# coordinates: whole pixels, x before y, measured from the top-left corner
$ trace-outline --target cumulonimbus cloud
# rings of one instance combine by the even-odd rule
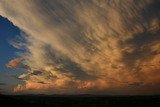
[[[14,0],[11,1],[7,0],[0,0],[0,14],[4,17],[8,18],[15,25],[19,27],[25,33],[24,38],[26,42],[13,43],[15,47],[21,47],[27,51],[19,56],[24,59],[24,63],[30,68],[28,73],[18,76],[25,81],[24,84],[20,84],[13,90],[34,93],[38,92],[41,93],[98,93],[100,92],[107,93],[107,90],[118,89],[131,90],[129,89],[135,90],[141,88],[142,90],[154,86],[152,90],[157,89],[160,82],[160,38],[159,34],[160,28],[160,23],[159,19],[160,17],[159,0],[141,0],[137,1],[133,0],[69,0],[66,1],[62,0],[53,0],[55,1],[47,0],[22,0],[18,1]]]

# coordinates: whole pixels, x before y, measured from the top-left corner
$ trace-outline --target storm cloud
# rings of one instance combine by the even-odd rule
[[[138,0],[140,1],[132,0],[65,0],[21,0],[20,1],[14,0],[0,0],[0,15],[1,15],[11,21],[14,25],[18,27],[24,32],[21,36],[25,41],[12,42],[13,46],[26,51],[18,56],[23,60],[21,63],[25,64],[29,69],[25,69],[29,72],[19,76],[24,82],[23,84],[19,84],[13,91],[17,92],[21,91],[29,93],[73,93],[71,94],[80,93],[107,93],[107,90],[117,89],[125,91],[126,90],[138,90],[139,88],[146,91],[153,87],[152,91],[160,89],[158,86],[160,83],[160,10],[159,6],[160,4],[159,0]],[[9,62],[8,66],[16,66],[11,63],[16,60]]]

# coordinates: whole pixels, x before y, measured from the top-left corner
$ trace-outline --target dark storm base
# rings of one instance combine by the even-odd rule
[[[50,107],[160,107],[160,96],[105,96],[87,95],[78,95],[74,96],[70,95],[54,95],[50,96],[40,95],[26,95],[16,96],[0,95],[0,104],[6,107],[10,106],[11,107]]]

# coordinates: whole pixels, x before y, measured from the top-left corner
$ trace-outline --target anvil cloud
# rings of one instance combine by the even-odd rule
[[[0,0],[0,15],[7,18],[16,26],[20,28],[24,32],[21,36],[25,41],[12,42],[13,46],[25,50],[25,53],[21,53],[19,57],[24,60],[19,62],[22,63],[28,67],[28,73],[19,76],[24,82],[23,84],[19,84],[14,90],[15,92],[36,93],[44,93],[48,94],[55,93],[79,94],[80,93],[107,93],[113,90],[117,90],[114,92],[128,93],[138,93],[140,89],[145,93],[158,93],[160,81],[160,7],[159,9],[160,2],[156,0],[80,0],[7,0]],[[16,65],[11,64],[16,68]]]

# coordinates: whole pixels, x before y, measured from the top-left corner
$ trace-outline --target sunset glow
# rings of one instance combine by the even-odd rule
[[[79,0],[0,0],[0,15],[12,23],[15,27],[19,28],[21,33],[13,36],[9,43],[15,48],[22,51],[15,55],[11,61],[9,59],[6,65],[7,69],[23,70],[23,73],[17,75],[16,79],[22,81],[14,87],[9,88],[8,93],[12,93],[17,94],[21,93],[42,94],[160,94],[160,68],[160,18],[159,2],[158,0]]]

